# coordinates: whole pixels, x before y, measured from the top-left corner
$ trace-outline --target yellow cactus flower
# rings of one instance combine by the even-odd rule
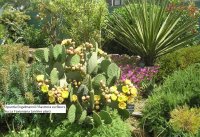
[[[137,96],[137,89],[134,87],[133,86],[130,90],[131,94],[135,97]]]
[[[42,92],[45,93],[49,91],[49,89],[48,85],[44,84],[42,84],[41,89]]]
[[[129,87],[127,86],[122,86],[122,90],[124,94],[125,93],[129,92]]]
[[[128,100],[128,97],[122,94],[122,95],[119,96],[118,99],[119,102],[124,102]]]
[[[60,97],[57,98],[58,103],[60,103],[61,104],[64,100],[64,98]]]
[[[65,45],[72,42],[72,39],[64,39],[61,43],[61,45]]]
[[[49,97],[50,96],[54,96],[54,91],[50,90],[48,92]]]
[[[118,107],[121,109],[126,109],[126,103],[124,102],[119,102]]]
[[[134,102],[135,100],[134,96],[129,96],[127,102],[128,103],[130,104]]]
[[[117,99],[117,95],[113,94],[111,94],[111,100],[116,101]]]
[[[68,98],[69,94],[70,93],[66,90],[64,90],[63,92],[62,90],[61,96],[62,94],[62,98]]]
[[[117,91],[117,86],[112,86],[111,88],[110,86],[110,91],[113,92]]]
[[[44,81],[44,75],[37,75],[36,79],[38,83],[39,82]]]
[[[132,82],[128,79],[127,79],[123,82],[127,85],[130,85],[131,83]]]
[[[50,103],[54,103],[55,101],[55,97],[53,96],[49,96],[49,101]]]
[[[94,101],[99,101],[100,99],[100,95],[94,95]]]
[[[77,95],[73,94],[75,95],[72,95],[72,101],[75,102],[77,101]]]

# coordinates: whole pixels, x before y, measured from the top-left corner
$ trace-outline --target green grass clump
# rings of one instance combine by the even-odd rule
[[[143,114],[144,114],[141,123],[145,128],[148,132],[153,132],[157,134],[162,133],[163,137],[177,136],[178,133],[174,132],[170,127],[169,123],[168,123],[170,119],[170,112],[178,106],[188,105],[190,107],[199,107],[200,105],[200,83],[199,85],[200,77],[200,64],[196,64],[191,66],[184,70],[175,72],[171,77],[167,78],[163,85],[155,89],[153,94],[149,98],[144,109]]]

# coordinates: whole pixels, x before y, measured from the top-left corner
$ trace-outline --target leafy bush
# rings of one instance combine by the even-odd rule
[[[22,60],[26,62],[28,62],[29,56],[29,48],[25,46],[24,46],[21,44],[10,44],[8,45],[4,45],[0,47],[0,66],[5,66],[9,65],[8,66],[12,64],[13,63],[17,63],[17,62]]]
[[[178,25],[183,23],[187,20],[196,20],[197,22],[190,31],[187,32],[189,33],[197,33],[199,30],[199,19],[200,15],[199,8],[196,6],[194,1],[190,1],[186,3],[184,1],[178,0],[174,0],[176,1],[171,0],[167,8],[167,12],[174,12],[181,13],[181,20]],[[192,38],[190,41],[190,45],[195,45],[199,44],[199,37],[195,37],[197,38]]]
[[[0,24],[2,24],[6,29],[5,33],[6,31],[7,33],[5,35],[3,44],[9,43],[9,41],[16,42],[22,42],[23,40],[22,34],[23,30],[27,27],[28,23],[27,25],[28,20],[30,20],[30,16],[27,15],[24,11],[20,11],[20,9],[17,9],[15,8],[11,5],[6,5],[8,6],[4,6],[2,15],[0,17]]]
[[[184,107],[179,107],[171,112],[170,113],[171,117],[169,122],[173,129],[177,132],[178,132],[184,136],[193,136],[197,135],[198,131],[200,134],[200,108],[190,108],[187,106],[182,106]]]
[[[183,23],[180,23],[181,17],[181,13],[175,12],[165,12],[169,1],[166,0],[158,6],[158,4],[154,0],[148,3],[147,0],[143,1],[139,0],[138,4],[134,4],[126,6],[126,10],[130,19],[131,23],[126,20],[119,14],[114,13],[112,18],[109,19],[108,27],[110,28],[109,33],[114,36],[116,41],[126,48],[130,50],[133,54],[141,56],[141,57],[146,65],[152,65],[155,63],[155,59],[178,48],[185,46],[189,43],[190,39],[195,37],[198,33],[188,33],[193,27],[193,26],[197,24],[197,20],[187,20]]]
[[[171,53],[165,55],[159,59],[158,59],[156,63],[160,65],[159,71],[156,77],[156,81],[158,82],[162,82],[164,78],[171,74],[175,71],[180,69],[182,70],[191,65],[195,63],[199,63],[200,61],[200,46],[193,46],[191,47],[183,48]]]
[[[6,66],[2,66],[0,69],[0,78],[1,76],[0,85],[0,114],[0,124],[5,126],[0,128],[0,130],[7,130],[7,128],[12,127],[17,129],[15,130],[20,130],[20,129],[25,127],[31,122],[37,121],[37,119],[34,119],[35,115],[36,114],[8,114],[4,113],[1,107],[5,104],[26,104],[43,103],[41,102],[45,100],[36,92],[31,92],[37,90],[36,86],[34,83],[34,78],[33,80],[34,75],[39,68],[41,72],[42,71],[41,67],[39,67],[35,65],[31,68],[27,68],[25,62],[21,61],[17,62],[19,63],[13,63],[12,65]]]
[[[131,137],[130,126],[130,125],[126,123],[121,119],[117,113],[112,113],[113,123],[109,125],[102,125],[97,128],[93,128],[92,130],[89,128],[82,125],[75,124],[71,124],[68,120],[63,121],[60,125],[56,125],[56,126],[52,123],[46,127],[41,127],[39,126],[35,128],[33,127],[28,128],[17,133],[18,132],[11,133],[5,136],[5,137],[9,137],[13,136],[18,137],[24,137],[28,135],[31,136],[40,136],[59,137],[64,137],[62,136],[69,137],[108,137],[112,136],[117,137]]]
[[[47,47],[52,44],[51,43],[51,42],[46,33],[45,35],[42,31],[42,30],[36,28],[32,26],[28,26],[30,27],[26,27],[23,32],[22,35],[23,39],[25,44],[29,46],[31,48],[40,48]]]
[[[200,78],[200,64],[196,64],[191,66],[184,70],[175,72],[171,77],[167,78],[163,85],[155,89],[153,94],[149,98],[144,109],[143,113],[144,115],[142,119],[142,124],[148,132],[154,132],[158,135],[159,133],[163,133],[162,136],[167,136],[165,137],[173,136],[177,136],[178,134],[171,129],[169,123],[168,123],[170,119],[170,112],[178,106],[182,106],[186,104],[190,107],[199,107],[200,105],[200,99],[199,101],[200,95],[200,86],[199,82]]]
[[[104,23],[106,15],[108,14],[108,10],[106,1],[104,0],[95,1],[93,0],[86,0],[88,1],[80,0],[76,1],[72,0],[65,1],[61,0],[51,0],[47,1],[39,0],[33,3],[34,6],[35,4],[34,12],[37,11],[38,13],[36,16],[37,19],[39,19],[43,33],[44,33],[48,34],[51,41],[55,44],[59,41],[65,38],[71,38],[75,40],[79,45],[83,42],[89,42],[93,39],[99,43],[101,42],[101,28],[105,28],[105,23]]]
[[[31,92],[37,90],[37,86],[35,85],[35,81],[33,78],[36,74],[44,72],[44,68],[42,65],[34,64],[28,67],[27,61],[29,55],[28,48],[21,45],[16,45],[16,44],[13,46],[9,45],[1,46],[0,49],[2,52],[0,55],[0,78],[1,76],[0,83],[0,124],[5,126],[0,127],[0,131],[8,130],[9,126],[17,129],[18,130],[26,126],[31,122],[29,121],[37,121],[37,119],[33,118],[37,115],[23,114],[7,114],[3,112],[2,107],[5,104],[27,104],[40,103],[45,99],[41,99],[42,97],[36,92]]]

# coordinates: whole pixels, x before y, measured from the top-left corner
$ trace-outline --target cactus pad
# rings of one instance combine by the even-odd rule
[[[119,71],[119,67],[114,63],[112,63],[108,66],[107,73],[108,77],[111,77],[109,78],[114,77],[116,76],[116,78],[119,74],[118,75]]]
[[[101,80],[102,82],[106,83],[106,77],[102,74],[98,74],[97,76],[93,78],[93,83],[92,83],[94,88],[98,88],[100,85]]]
[[[35,51],[34,54],[35,59],[40,62],[44,61],[45,57],[44,59],[44,50],[40,49],[39,49]]]
[[[118,109],[118,112],[122,119],[125,120],[129,118],[130,114],[128,110],[124,109]]]
[[[107,84],[109,87],[113,86],[116,82],[117,78],[115,77],[111,77],[107,79]]]
[[[67,58],[67,62],[65,63],[69,66],[73,66],[76,65],[80,63],[80,56],[76,54],[74,55],[69,55]]]
[[[80,72],[76,71],[71,71],[67,73],[66,74],[67,79],[70,79],[80,81],[82,80],[82,76]]]
[[[79,121],[79,123],[83,123],[86,118],[87,114],[87,111],[85,109],[81,114]]]
[[[55,47],[53,49],[53,55],[55,60],[57,60],[59,56],[62,56],[63,50],[63,46],[61,45],[55,45]]]
[[[51,84],[55,85],[58,84],[59,80],[59,73],[56,68],[53,68],[50,74],[50,76]]]
[[[101,70],[105,72],[107,72],[108,66],[112,63],[108,60],[103,60],[100,65]]]
[[[62,78],[64,74],[64,69],[62,64],[58,62],[55,62],[54,66],[53,64],[53,68],[56,68],[58,70],[59,74],[59,78]]]
[[[112,119],[110,114],[107,112],[103,110],[102,110],[99,114],[102,120],[104,120],[104,123],[107,124],[111,124],[112,123]]]
[[[75,122],[76,110],[76,106],[73,104],[72,104],[69,109],[68,112],[68,120],[71,122],[69,123],[74,123]]]
[[[88,62],[87,66],[88,64],[87,69],[89,74],[90,74],[94,71],[98,64],[97,57],[97,53],[95,52],[94,51],[88,61]]]
[[[93,112],[93,116],[94,124],[95,126],[99,126],[102,125],[101,117],[95,112]]]

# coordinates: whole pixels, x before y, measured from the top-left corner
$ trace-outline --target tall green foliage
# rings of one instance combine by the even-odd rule
[[[43,72],[44,72],[45,67],[40,64],[33,64],[27,68],[28,64],[27,64],[29,53],[28,48],[21,45],[15,45],[17,44],[10,46],[12,45],[1,46],[0,49],[1,52],[0,57],[0,125],[4,125],[0,127],[0,131],[2,132],[8,130],[9,127],[15,128],[15,129],[19,130],[32,121],[37,120],[35,119],[34,118],[35,114],[30,115],[22,114],[7,114],[3,112],[2,106],[6,104],[24,104],[43,103],[40,101],[42,101],[39,95],[37,95],[37,92],[31,92],[37,90],[37,87],[33,78],[37,74]]]
[[[167,0],[162,1],[162,3],[154,1],[149,2],[146,0],[138,0],[136,4],[127,5],[126,8],[127,14],[128,12],[129,22],[120,15],[116,13],[113,14],[113,18],[110,18],[108,25],[110,28],[109,32],[115,37],[116,41],[128,49],[134,54],[141,56],[146,65],[154,65],[155,59],[178,48],[188,45],[190,39],[195,37],[197,35],[194,33],[186,33],[191,30],[196,23],[196,20],[187,20],[183,23],[180,24],[181,18],[181,12],[166,12],[167,8],[168,2]]]
[[[51,0],[47,1],[39,0],[35,2],[38,12],[37,18],[40,19],[42,25],[43,31],[44,31],[49,34],[49,35],[54,43],[55,44],[57,43],[56,39],[59,37],[62,39],[67,38],[71,38],[77,42],[79,45],[83,42],[91,42],[92,38],[100,43],[102,39],[101,38],[101,29],[105,27],[105,23],[104,23],[106,15],[108,14],[108,10],[106,1],[104,0],[98,0],[100,1],[92,0],[66,0],[68,1],[60,0]]]

